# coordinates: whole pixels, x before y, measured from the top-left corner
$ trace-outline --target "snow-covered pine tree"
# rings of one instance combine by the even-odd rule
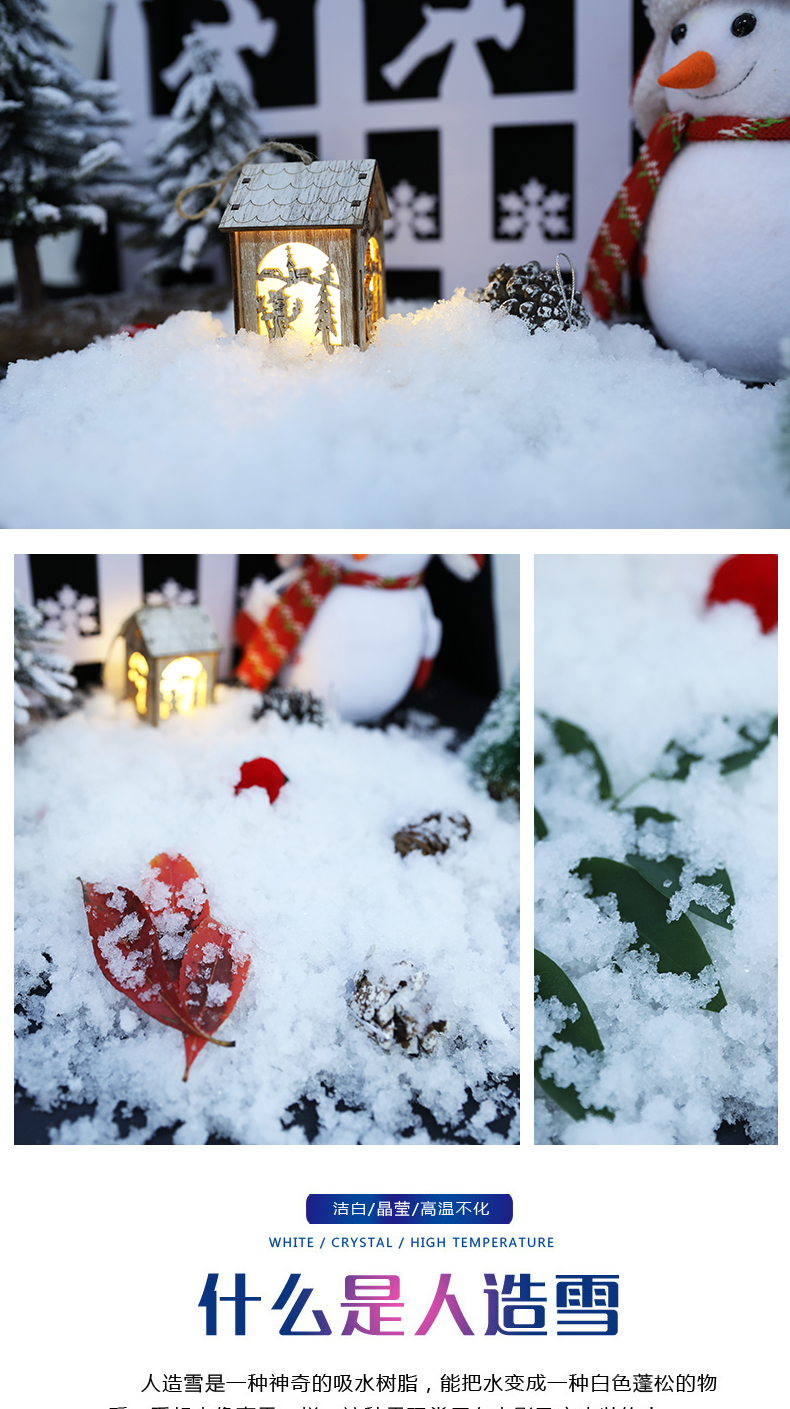
[[[49,24],[43,0],[0,0],[0,238],[12,240],[23,311],[40,308],[43,297],[36,245],[41,236],[94,225],[104,230],[109,210],[129,217],[136,205],[116,131],[130,121],[116,106],[117,86],[109,81],[88,79],[59,51],[70,44]]]
[[[518,803],[520,792],[520,682],[518,672],[510,685],[495,698],[483,720],[464,751],[467,765],[472,772],[483,779],[491,796],[499,800],[512,796]]]
[[[321,274],[316,316],[316,335],[321,337],[324,348],[331,353],[335,350],[330,339],[338,333],[329,289],[339,289],[337,282],[332,280],[332,275],[337,273],[329,260]]]
[[[152,168],[148,180],[154,188],[154,197],[146,210],[141,228],[128,242],[136,247],[153,247],[158,251],[145,270],[154,275],[167,268],[191,273],[206,245],[223,243],[217,228],[224,206],[222,199],[199,220],[185,220],[174,206],[178,195],[186,187],[221,178],[249,152],[259,147],[261,141],[253,119],[251,101],[237,84],[222,73],[220,51],[214,50],[199,31],[188,34],[183,43],[191,74],[181,88],[168,122],[148,153]],[[205,188],[186,197],[182,207],[192,215],[209,203],[211,192]]]
[[[50,715],[67,713],[76,681],[71,672],[71,662],[65,657],[52,650],[52,644],[62,639],[58,632],[44,625],[44,617],[38,609],[24,604],[15,593],[14,604],[14,712],[15,724],[24,725],[29,723],[31,710]]]

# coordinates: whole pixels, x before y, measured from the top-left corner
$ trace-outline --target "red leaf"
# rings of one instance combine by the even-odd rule
[[[276,800],[282,787],[288,780],[277,764],[272,760],[264,758],[258,758],[241,764],[240,778],[234,789],[236,796],[242,790],[252,787],[261,787],[265,789],[272,803]]]
[[[216,1031],[235,1005],[247,976],[251,957],[241,949],[238,937],[222,926],[210,914],[199,925],[192,936],[182,963],[179,979],[179,1007],[192,1026],[208,1036]],[[185,1079],[196,1056],[205,1043],[206,1037],[185,1034],[186,1062]]]
[[[224,1047],[236,1044],[211,1036],[233,1008],[246,978],[250,960],[238,938],[211,918],[205,890],[193,867],[181,854],[173,857],[163,852],[152,860],[141,885],[142,900],[124,886],[105,892],[90,884],[83,884],[83,897],[96,959],[108,982],[157,1020],[183,1031],[186,1049],[185,1081],[192,1063],[207,1041]]]
[[[154,925],[143,904],[133,892],[121,886],[112,891],[103,891],[92,884],[81,882],[86,913],[95,956],[100,969],[109,982],[145,1012],[165,1024],[184,1031],[186,1026],[177,1010],[177,992],[171,995],[171,986],[163,965]]]
[[[141,897],[155,925],[162,959],[172,992],[167,995],[174,1003],[178,1004],[178,979],[182,960],[190,938],[199,923],[209,915],[209,905],[204,886],[191,864],[180,853],[174,857],[163,853],[153,858],[140,886]]]
[[[760,621],[762,630],[765,635],[778,625],[778,556],[774,554],[742,554],[733,556],[723,561],[716,570],[707,597],[707,606],[717,603],[738,600],[752,606]]]

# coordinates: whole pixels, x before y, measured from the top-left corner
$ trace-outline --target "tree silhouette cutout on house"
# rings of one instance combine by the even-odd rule
[[[324,347],[330,354],[334,350],[331,339],[336,338],[338,332],[334,309],[329,289],[340,290],[334,266],[329,261],[321,272],[319,279],[319,288],[316,315],[316,336],[321,338]]]

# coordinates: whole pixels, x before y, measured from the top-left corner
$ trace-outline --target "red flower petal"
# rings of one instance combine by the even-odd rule
[[[263,787],[267,792],[272,804],[276,799],[282,787],[288,780],[277,764],[272,760],[264,758],[258,758],[241,764],[240,778],[234,789],[236,796],[242,790],[252,787]]]
[[[743,554],[730,557],[720,564],[713,577],[707,598],[707,605],[737,600],[752,606],[758,617],[764,634],[776,628],[778,620],[778,556],[774,554],[758,555]]]

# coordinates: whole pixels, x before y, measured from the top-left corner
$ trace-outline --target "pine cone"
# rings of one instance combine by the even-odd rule
[[[355,977],[353,994],[349,1000],[349,1006],[360,1026],[386,1051],[397,1045],[410,1055],[429,1054],[435,1050],[439,1033],[446,1029],[447,1021],[431,1019],[431,1004],[420,995],[427,981],[427,974],[406,959],[385,966],[387,971],[374,980],[366,968]]]
[[[420,822],[399,830],[394,835],[395,850],[402,856],[418,849],[424,855],[442,854],[448,850],[453,839],[467,840],[471,832],[471,824],[465,815],[449,816],[443,821],[441,812],[425,816]]]
[[[267,713],[276,712],[282,720],[292,719],[299,723],[311,723],[321,726],[325,723],[326,717],[323,702],[310,692],[304,692],[295,687],[286,688],[273,684],[264,694],[259,705],[252,715],[253,720],[258,720]]]
[[[555,270],[544,270],[537,261],[531,261],[514,269],[504,264],[492,272],[481,300],[487,302],[492,309],[503,307],[510,315],[521,317],[533,334],[538,327],[557,326],[565,330],[574,327],[586,327],[590,321],[579,292],[575,292],[571,303],[571,291],[564,280],[561,287]],[[566,300],[571,313],[571,319],[569,324]]]
[[[490,273],[488,282],[482,293],[481,300],[498,307],[506,297],[506,290],[508,281],[513,275],[513,267],[503,263]]]

